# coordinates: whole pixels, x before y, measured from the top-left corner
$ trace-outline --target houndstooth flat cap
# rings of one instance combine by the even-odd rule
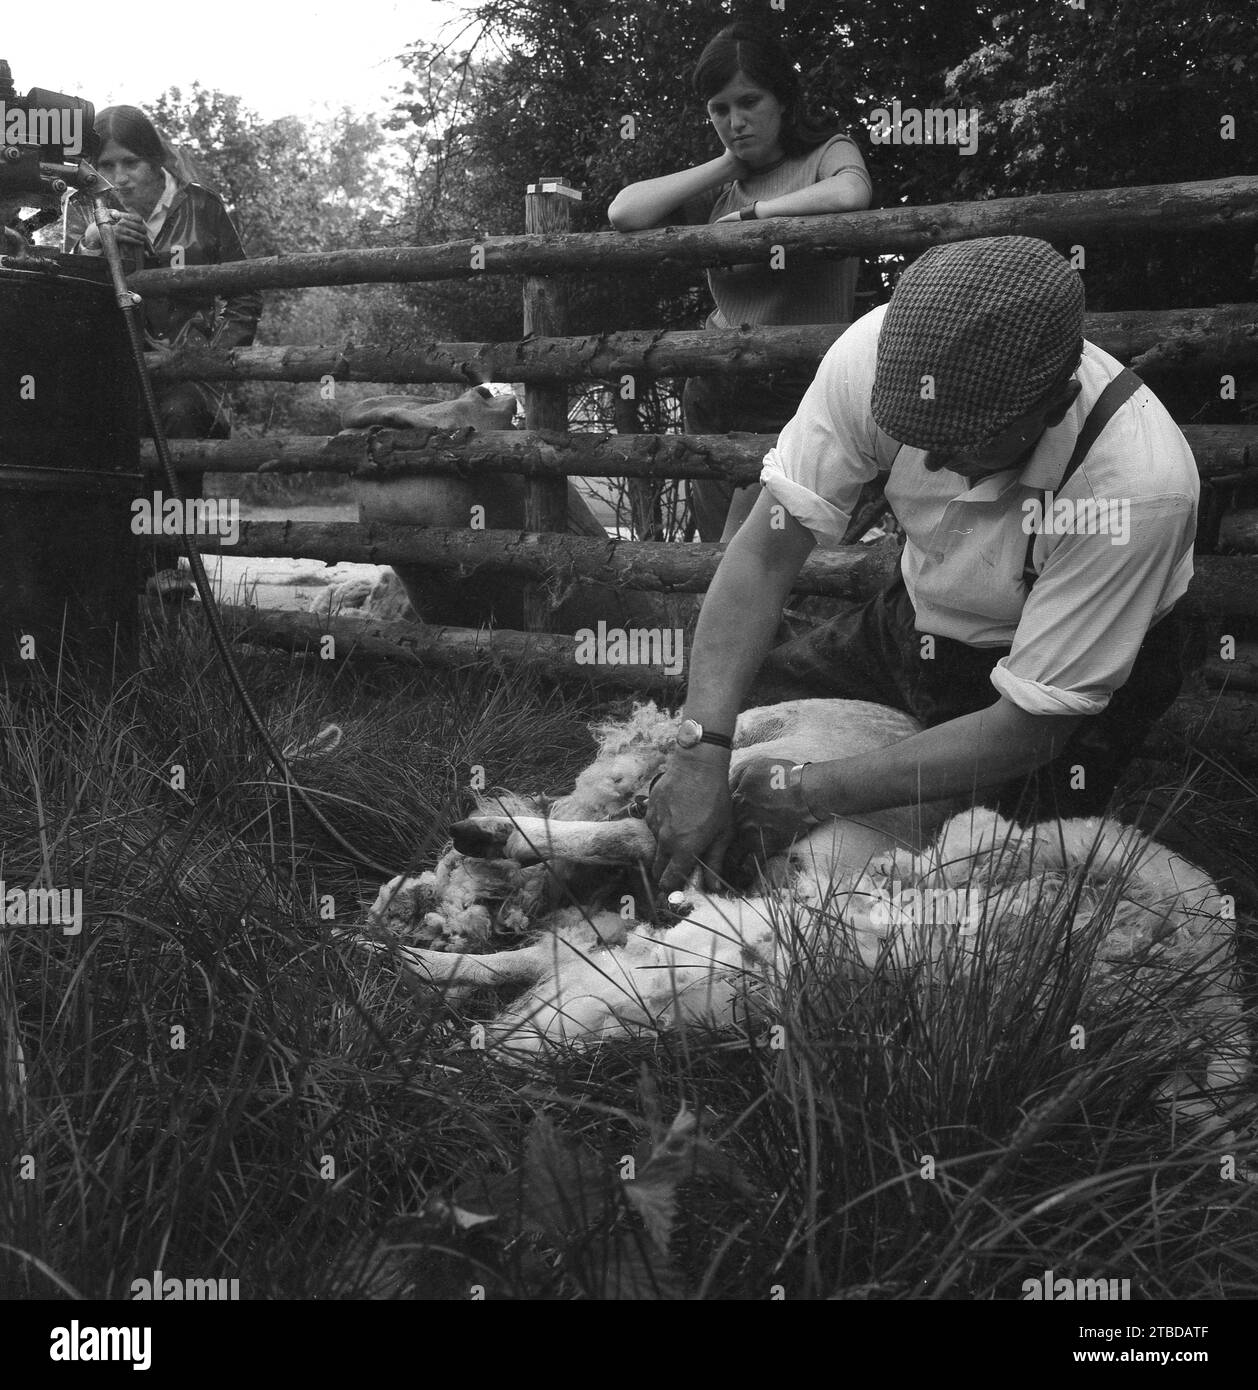
[[[1079,362],[1085,294],[1080,276],[1046,241],[1010,235],[932,247],[900,276],[881,327],[871,405],[876,424],[896,441],[915,448],[961,450],[983,444],[1044,399],[1050,388]]]

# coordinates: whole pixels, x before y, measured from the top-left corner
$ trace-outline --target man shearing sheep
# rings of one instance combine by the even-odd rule
[[[692,650],[685,715],[676,750],[652,792],[647,820],[660,845],[654,869],[663,889],[680,886],[699,860],[713,882],[732,843],[779,849],[820,818],[966,795],[1023,821],[1099,813],[1153,722],[1175,698],[1183,678],[1184,624],[1175,607],[1190,583],[1199,486],[1196,464],[1181,431],[1151,391],[1107,353],[1082,339],[1082,278],[1046,241],[1003,236],[932,248],[903,273],[890,302],[857,320],[829,349],[797,412],[763,462],[761,497],[725,553],[704,603]],[[927,726],[922,733],[873,754],[782,769],[766,762],[747,764],[729,786],[729,736],[754,684],[755,702],[810,696],[871,700],[905,710]],[[812,547],[839,543],[863,483],[887,471],[886,497],[906,537],[895,580],[870,602],[769,653],[785,599]]]

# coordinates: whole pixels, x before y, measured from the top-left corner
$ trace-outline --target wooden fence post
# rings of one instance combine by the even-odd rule
[[[583,196],[557,177],[540,176],[536,183],[527,185],[525,201],[525,234],[562,234],[571,231],[571,203]],[[523,328],[525,336],[559,336],[566,332],[566,287],[561,280],[547,276],[526,276],[523,287]],[[567,481],[563,478],[528,478],[525,484],[524,507],[524,530],[535,532],[563,532],[567,530]],[[526,427],[531,430],[567,431],[568,385],[546,386],[525,385]],[[542,588],[529,584],[525,590],[526,627],[531,631],[545,631],[549,626],[549,611]]]

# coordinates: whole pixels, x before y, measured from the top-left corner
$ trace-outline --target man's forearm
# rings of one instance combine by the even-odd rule
[[[801,789],[806,805],[817,815],[844,815],[933,801],[987,790],[1041,766],[1059,753],[1080,722],[1078,718],[1031,716],[1002,698],[992,706],[933,727],[892,746],[850,758],[811,764],[804,771]]]
[[[686,714],[711,730],[731,731],[749,686],[771,646],[791,586],[812,543],[800,527],[789,539],[780,532],[767,542],[769,552],[756,539],[765,503],[763,495],[747,522],[730,543],[703,604],[689,663]]]

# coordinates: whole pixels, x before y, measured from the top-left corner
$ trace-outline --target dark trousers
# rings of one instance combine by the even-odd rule
[[[898,569],[894,580],[879,595],[771,652],[756,677],[748,703],[759,704],[801,698],[835,698],[872,701],[902,710],[930,727],[991,706],[999,698],[989,674],[1009,647],[976,648],[942,636],[933,636],[933,656],[926,657],[911,602]],[[1138,751],[1152,725],[1178,695],[1187,668],[1189,635],[1183,618],[1174,609],[1149,629],[1129,678],[1101,713],[1084,719],[1056,759],[1026,777],[1020,777],[979,795],[977,801],[1022,824],[1055,817],[1064,819],[1103,813],[1121,775]]]
[[[787,368],[753,377],[731,377],[711,376],[687,378],[683,391],[683,412],[687,434],[725,434],[734,431],[777,435],[794,414],[815,373],[812,369]],[[714,479],[695,479],[690,481],[689,492],[700,540],[713,542],[720,541],[733,496],[740,490],[734,484]]]
[[[223,390],[198,380],[174,384],[156,392],[160,424],[166,439],[229,438],[230,422]],[[172,562],[169,557],[159,558],[158,553],[151,545],[141,545],[141,580],[145,579]],[[200,497],[203,493],[204,473],[180,473],[179,480],[184,498]],[[167,490],[164,474],[161,470],[146,474],[145,483],[148,493]],[[143,411],[145,431],[148,426],[147,415]]]

